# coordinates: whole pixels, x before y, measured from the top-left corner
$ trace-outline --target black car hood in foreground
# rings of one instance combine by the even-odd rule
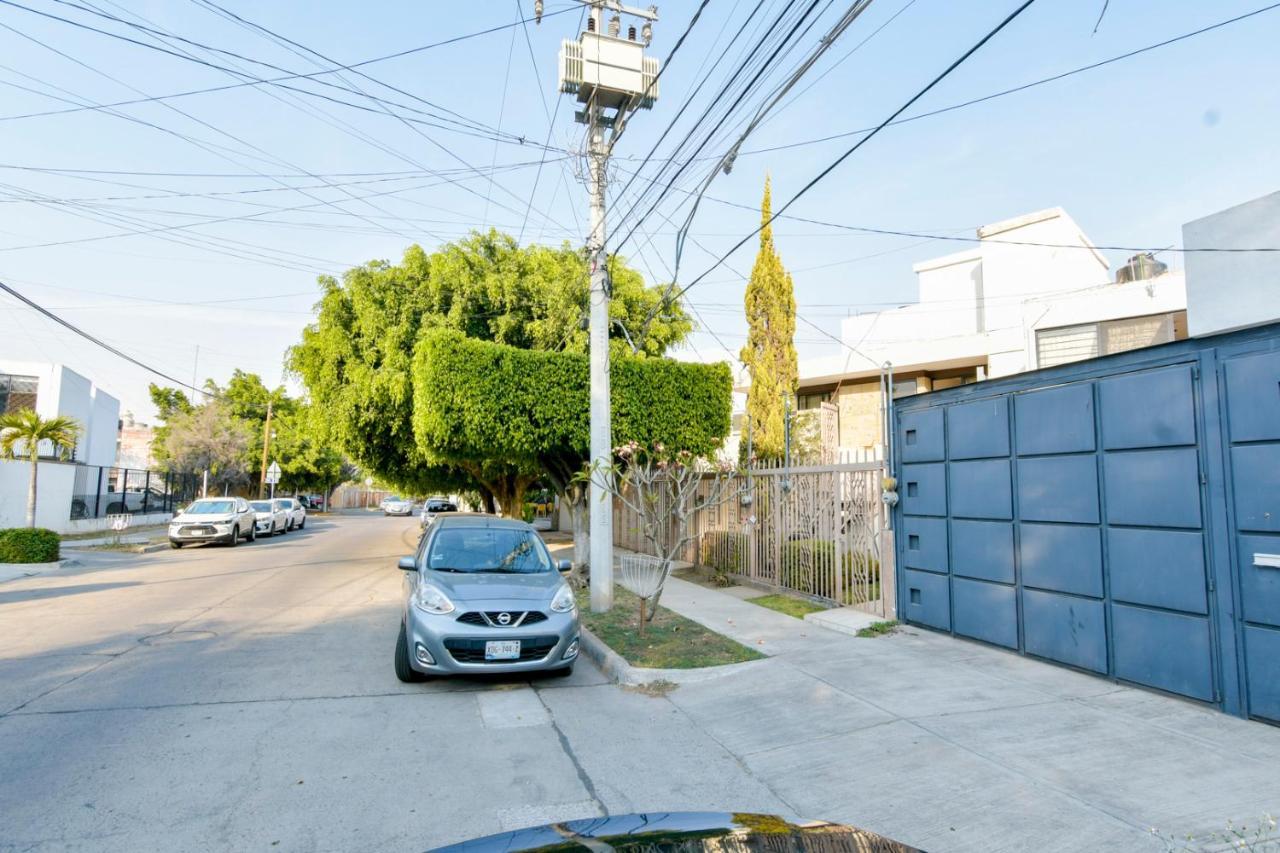
[[[742,813],[698,812],[655,812],[569,821],[487,836],[435,850],[478,853],[497,851],[589,851],[595,853],[612,850],[694,853],[701,851],[788,853],[792,851],[820,851],[826,853],[906,853],[918,850],[869,831],[849,826],[816,821],[790,822],[776,816]]]

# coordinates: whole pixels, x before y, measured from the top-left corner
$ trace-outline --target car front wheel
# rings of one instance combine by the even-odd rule
[[[228,544],[229,547],[234,547],[239,543],[240,535],[240,528],[237,526],[233,528]]]
[[[403,621],[400,628],[395,651],[394,667],[397,678],[403,683],[416,683],[426,680],[426,676],[413,669],[410,663],[406,628]]]

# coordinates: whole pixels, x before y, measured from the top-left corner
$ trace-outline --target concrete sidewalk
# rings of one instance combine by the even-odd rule
[[[1253,827],[1264,814],[1280,814],[1280,729],[1231,717],[1196,704],[1129,687],[989,647],[909,627],[880,638],[859,639],[749,603],[733,595],[672,578],[661,601],[668,608],[773,656],[762,666],[710,682],[682,686],[668,698],[735,756],[796,813],[856,823],[929,850],[1166,849],[1151,829],[1181,840],[1224,832],[1228,821]]]

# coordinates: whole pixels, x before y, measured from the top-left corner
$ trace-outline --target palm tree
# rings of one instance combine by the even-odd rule
[[[80,426],[74,418],[60,416],[44,420],[33,409],[23,409],[0,416],[0,456],[9,459],[17,459],[19,446],[30,460],[31,468],[27,508],[27,527],[35,528],[37,494],[38,448],[41,441],[49,441],[62,459],[69,458],[76,444],[80,431]]]

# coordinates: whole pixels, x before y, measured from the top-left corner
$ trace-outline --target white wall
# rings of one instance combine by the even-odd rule
[[[77,465],[41,461],[37,481],[37,505],[36,526],[62,532],[70,527],[69,512]],[[30,479],[30,462],[0,459],[0,528],[25,526],[27,497]]]
[[[1280,320],[1280,255],[1273,253],[1186,252],[1186,272],[1188,327],[1190,336],[1201,336]],[[1183,243],[1186,248],[1209,247],[1255,248],[1280,246],[1280,191],[1185,224],[1183,228]]]
[[[90,465],[110,466],[115,464],[119,426],[120,403],[116,398],[96,386],[93,390],[91,413],[87,433],[81,444],[85,449],[85,456],[82,461]]]

